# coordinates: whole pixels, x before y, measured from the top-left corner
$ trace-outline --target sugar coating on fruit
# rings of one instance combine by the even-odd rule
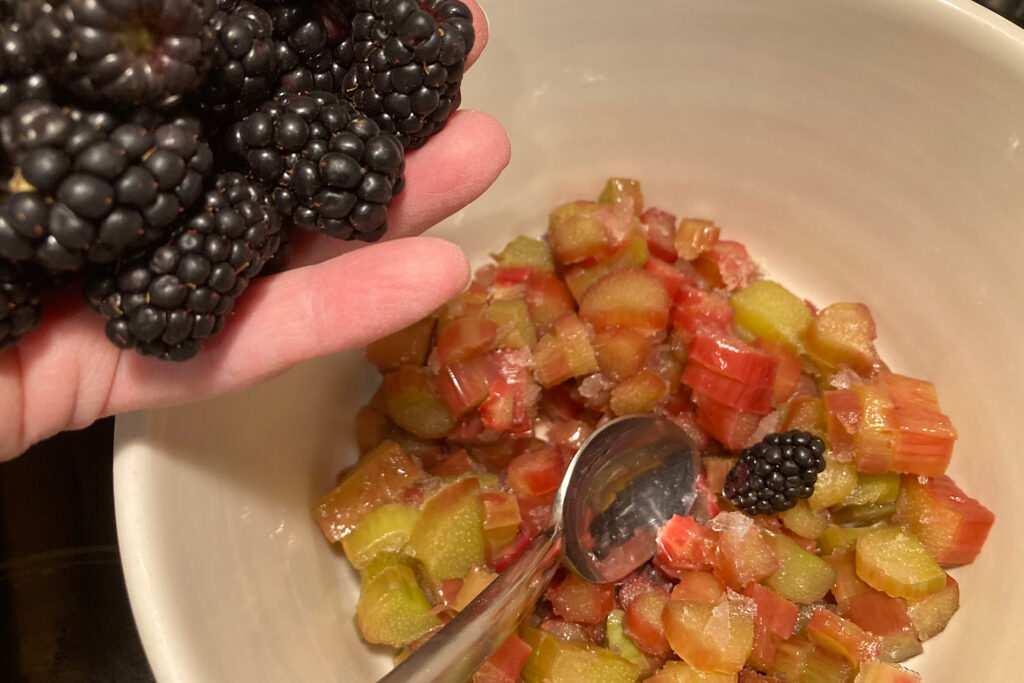
[[[360,412],[360,446],[372,459],[380,441],[422,464],[423,477],[380,499],[346,476],[317,507],[318,514],[403,504],[420,527],[420,540],[396,551],[392,543],[402,532],[384,531],[379,542],[421,572],[427,585],[444,585],[430,598],[435,613],[453,617],[459,607],[444,597],[457,582],[501,573],[544,528],[566,467],[582,441],[609,418],[629,411],[667,416],[691,434],[702,450],[702,508],[671,520],[658,531],[655,556],[613,589],[591,586],[560,572],[519,632],[531,653],[504,670],[506,680],[711,680],[852,680],[858,668],[880,656],[900,660],[921,651],[921,642],[943,629],[959,606],[959,587],[930,554],[968,562],[980,551],[993,518],[940,474],[956,436],[931,384],[894,374],[874,359],[868,309],[860,304],[816,309],[779,281],[765,287],[747,249],[704,219],[679,218],[645,201],[638,182],[614,177],[597,198],[554,206],[543,237],[518,237],[477,270],[470,287],[427,318],[371,347],[367,356],[384,374],[381,388]],[[440,514],[432,496],[454,478],[466,489],[457,509],[475,514]],[[886,607],[888,619],[863,617],[870,605]],[[506,663],[496,654],[487,671]],[[398,643],[404,653],[418,642]]]

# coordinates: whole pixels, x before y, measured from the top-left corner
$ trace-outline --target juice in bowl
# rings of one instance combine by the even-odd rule
[[[565,569],[557,573],[538,605],[473,678],[477,681],[653,680],[920,681],[899,663],[922,653],[924,642],[941,633],[960,605],[959,584],[944,569],[970,563],[978,556],[995,516],[946,475],[957,434],[931,382],[892,372],[875,351],[876,326],[868,306],[843,301],[818,308],[762,274],[745,247],[713,223],[646,206],[639,181],[612,177],[595,201],[580,200],[554,207],[543,238],[516,237],[476,272],[471,287],[430,316],[366,348],[366,356],[382,373],[379,389],[353,419],[361,458],[313,509],[325,534],[361,573],[362,589],[355,610],[362,639],[395,647],[398,662],[435,634],[505,569],[548,522],[556,492],[572,456],[592,432],[610,418],[647,413],[662,415],[682,426],[702,454],[702,517],[676,515],[659,531],[656,556],[618,584],[591,584]]]

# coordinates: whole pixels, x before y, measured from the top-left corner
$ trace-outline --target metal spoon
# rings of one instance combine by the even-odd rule
[[[550,525],[536,536],[512,564],[453,619],[383,679],[379,683],[466,683],[532,610],[562,559],[578,575],[597,584],[619,581],[650,559],[656,551],[656,530],[675,514],[688,514],[697,497],[695,483],[700,470],[699,452],[681,427],[664,418],[643,415],[618,418],[598,428],[580,448],[570,464],[554,501]]]

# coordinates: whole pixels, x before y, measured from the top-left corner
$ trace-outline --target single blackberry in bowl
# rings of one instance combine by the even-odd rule
[[[728,472],[722,493],[741,511],[749,515],[771,514],[792,508],[799,499],[808,498],[812,495],[818,474],[825,469],[825,445],[822,439],[809,433],[795,430],[782,433],[769,434],[760,442],[741,451],[738,463]]]
[[[20,264],[0,257],[0,351],[17,343],[19,339],[37,326],[41,319],[41,311],[38,297],[44,288],[46,281],[46,276],[30,264]]]
[[[32,101],[19,105],[11,115],[0,120],[0,139],[12,169],[0,206],[0,255],[17,261],[34,261],[52,271],[77,270],[87,262],[108,263],[159,238],[201,195],[204,182],[213,167],[213,156],[208,144],[200,137],[195,120],[175,119],[164,122],[152,116],[144,117],[156,125],[122,121],[106,112],[62,108],[50,102]]]
[[[429,137],[443,128],[451,114],[461,104],[461,85],[466,59],[475,39],[471,11],[459,0],[351,0],[351,36],[337,48],[339,54],[351,54],[353,61],[342,82],[342,90],[358,110],[373,118],[383,130],[396,133],[406,148],[421,147]]]
[[[117,265],[91,274],[86,283],[86,298],[93,308],[109,319],[105,329],[108,338],[120,348],[134,348],[144,355],[177,361],[187,360],[197,354],[203,340],[213,337],[221,331],[236,299],[280,248],[280,219],[267,194],[255,183],[236,172],[227,172],[217,177],[214,188],[205,194],[203,200],[164,242]]]
[[[290,94],[267,102],[228,131],[227,148],[246,162],[250,173],[272,190],[277,209],[297,227],[310,231],[319,231],[339,239],[373,241],[380,238],[387,229],[387,211],[393,199],[403,188],[404,155],[402,147],[395,136],[381,131],[373,121],[355,111],[351,105],[326,92],[313,92],[302,94]]]
[[[214,14],[216,0],[23,0],[30,7],[35,6],[45,29],[37,32],[47,51],[51,53],[57,78],[79,97],[137,105],[162,105],[175,102],[201,84],[210,65],[213,37],[209,23]]]
[[[209,24],[214,37],[212,56],[213,64],[203,85],[193,98],[196,106],[203,114],[204,119],[218,126],[236,121],[267,99],[268,94],[277,90],[280,73],[279,61],[273,37],[273,24],[270,13],[250,1],[221,0],[218,10]]]

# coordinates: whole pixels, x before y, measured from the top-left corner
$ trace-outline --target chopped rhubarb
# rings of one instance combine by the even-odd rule
[[[714,529],[700,525],[693,517],[676,515],[660,528],[657,537],[657,549],[654,560],[656,566],[671,574],[685,571],[710,569],[714,561],[718,534]]]
[[[664,262],[673,263],[677,260],[678,256],[675,244],[676,224],[676,217],[672,214],[655,207],[651,207],[644,210],[640,217],[644,234],[651,254]]]
[[[627,326],[646,333],[654,333],[667,325],[670,301],[660,279],[640,268],[631,267],[613,272],[603,277],[588,289],[580,304],[579,317],[594,326],[597,330],[620,326]]]
[[[554,613],[568,621],[585,624],[596,624],[604,621],[614,607],[614,585],[591,583],[568,571],[561,582],[552,585],[546,592],[547,599],[551,602]]]
[[[925,480],[905,475],[894,519],[897,523],[906,525],[921,542],[930,555],[942,565],[966,564],[973,561],[983,546],[995,519],[994,514],[975,499],[968,496],[948,477],[944,476]]]
[[[720,228],[709,221],[691,218],[687,218],[680,221],[676,230],[674,238],[674,246],[679,258],[692,261],[702,254],[713,249],[717,242],[720,234]]]
[[[694,267],[714,288],[724,288],[731,292],[749,285],[757,275],[757,268],[743,244],[734,241],[718,240],[711,249],[700,254],[693,262]]]
[[[475,316],[469,316],[454,320],[443,327],[438,334],[437,347],[438,358],[442,364],[447,365],[460,361],[489,350],[495,341],[498,328],[495,322],[486,318]]]
[[[516,683],[533,648],[516,634],[512,634],[506,640],[479,670],[474,674],[473,683]]]

